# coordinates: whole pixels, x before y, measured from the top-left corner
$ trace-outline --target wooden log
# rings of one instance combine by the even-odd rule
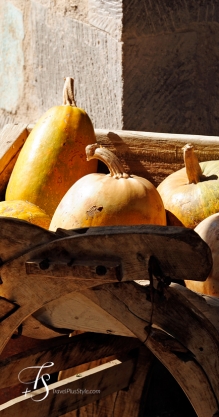
[[[114,392],[128,387],[134,371],[136,361],[135,357],[127,357],[122,360],[115,360],[108,363],[87,371],[79,375],[77,375],[50,385],[47,392],[45,388],[33,391],[26,395],[19,397],[0,406],[1,417],[11,417],[15,415],[22,415],[22,417],[38,417],[39,415],[47,415],[51,417],[57,417],[75,409],[82,407],[90,402],[100,399]],[[71,400],[68,399],[71,394]]]

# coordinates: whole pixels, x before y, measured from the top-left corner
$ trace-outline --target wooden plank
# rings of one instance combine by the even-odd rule
[[[34,317],[39,324],[49,326],[57,331],[62,328],[69,329],[69,333],[73,330],[78,330],[108,334],[112,334],[133,337],[133,333],[128,330],[123,324],[114,318],[111,314],[107,313],[84,295],[79,292],[74,292],[59,298],[58,302],[55,300],[45,305],[34,313]],[[30,317],[24,322],[23,334],[31,337],[32,330],[31,325],[28,324]],[[42,331],[40,330],[36,335]]]
[[[48,324],[42,323],[33,316],[35,315],[30,315],[22,324],[22,335],[30,338],[43,339],[48,339],[60,336],[64,334],[69,334],[69,333],[68,329],[63,330],[63,327],[59,329],[54,327],[50,327]]]
[[[26,128],[27,124],[20,123],[18,124],[6,124],[0,132],[0,199],[4,201],[4,194],[13,168],[19,153],[28,135],[28,132]]]
[[[100,399],[76,410],[69,412],[62,417],[82,417],[107,416],[119,417],[126,416],[138,417],[143,414],[142,411],[147,400],[147,396],[144,390],[146,381],[149,376],[154,357],[149,350],[143,344],[138,350],[137,360],[135,370],[129,385],[128,390],[120,390],[102,399]]]
[[[95,130],[97,142],[105,146],[116,154],[123,163],[126,170],[129,173],[145,177],[151,181],[156,186],[168,175],[184,166],[182,147],[187,143],[192,143],[196,150],[199,161],[211,160],[215,160],[219,159],[218,145],[219,143],[219,137],[215,136],[190,135],[148,132],[124,131],[121,130],[113,131],[97,129]]]
[[[53,301],[44,306],[35,313],[34,316],[42,325],[48,325],[57,330],[63,327],[69,329],[73,328],[77,330],[115,334],[134,337],[133,333],[111,315],[109,314],[88,298],[83,293],[77,292],[79,293],[71,293],[63,297],[59,297],[59,302]],[[185,296],[189,300],[203,313],[219,332],[219,298],[215,297],[203,296],[192,291],[187,291],[183,286],[180,290]],[[135,281],[142,285],[149,285],[149,281]],[[28,336],[29,332],[29,326],[27,331],[24,329],[23,334]],[[172,287],[178,284],[171,284]]]
[[[0,132],[0,175],[9,163],[20,150],[22,147],[28,135],[27,124],[21,123],[17,124],[6,124]]]
[[[31,367],[38,365],[42,365],[47,362],[54,362],[51,373],[57,372],[63,370],[106,357],[119,354],[130,351],[140,346],[142,343],[135,338],[129,338],[127,344],[127,338],[120,336],[106,335],[91,333],[86,333],[70,337],[65,336],[46,341],[40,344],[36,342],[36,346],[26,350],[23,345],[23,351],[16,354],[0,358],[0,372],[1,376],[0,383],[0,388],[11,387],[18,383],[18,375],[21,370],[28,367],[23,376],[24,381],[32,380],[35,376],[36,370]]]
[[[63,276],[70,276],[71,265],[67,265],[73,258],[77,267],[77,262],[84,261],[90,262],[90,259],[102,261],[106,260],[106,268],[108,261],[114,263],[119,262],[122,266],[122,272],[120,278],[118,275],[118,281],[122,281],[140,279],[149,279],[148,266],[149,258],[153,255],[157,270],[157,273],[169,278],[178,280],[189,279],[202,281],[205,280],[211,270],[212,264],[211,252],[207,244],[192,230],[184,227],[144,225],[138,226],[123,226],[95,227],[87,229],[81,229],[77,235],[74,229],[72,236],[50,242],[42,249],[40,248],[32,251],[26,260],[22,259],[25,263],[36,260],[45,259],[49,256],[50,262],[47,268],[43,271],[39,268],[32,274],[38,276],[43,274],[48,277]],[[62,252],[65,252],[65,258],[60,257]],[[72,276],[78,276],[72,270]],[[62,268],[58,268],[59,261]],[[57,272],[54,271],[57,264]],[[31,276],[31,272],[25,275]],[[192,260],[191,266],[190,259]]]
[[[126,358],[123,362],[119,360],[115,360],[80,374],[50,385],[48,388],[48,396],[44,388],[33,391],[25,396],[23,395],[0,406],[1,417],[11,417],[15,415],[22,415],[22,417],[38,417],[38,414],[53,417],[57,417],[70,411],[76,409],[96,400],[98,400],[114,392],[128,387],[135,367],[136,358]],[[71,394],[71,400],[68,399]]]

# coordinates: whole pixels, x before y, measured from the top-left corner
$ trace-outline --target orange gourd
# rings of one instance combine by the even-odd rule
[[[219,296],[219,213],[215,213],[205,219],[194,229],[206,243],[207,243],[211,250],[212,255],[213,265],[212,269],[208,277],[205,282],[193,281],[185,281],[186,287],[193,291],[201,293],[207,295]]]
[[[97,161],[91,161],[88,165],[84,152],[84,147],[96,141],[93,125],[87,113],[82,109],[77,107],[74,100],[73,83],[73,79],[69,77],[65,81],[63,92],[63,105],[59,106],[55,106],[50,109],[42,116],[29,135],[21,151],[13,169],[6,191],[5,200],[22,200],[32,202],[40,207],[52,216],[57,206],[69,188],[81,177],[97,170]]]
[[[95,158],[99,159],[106,164],[109,170],[109,174],[95,173],[87,175],[78,180],[68,191],[63,198],[57,208],[51,221],[50,230],[55,230],[58,228],[70,229],[83,227],[98,226],[123,225],[151,224],[166,225],[166,215],[162,200],[159,194],[153,184],[144,178],[133,175],[128,175],[124,170],[118,158],[109,150],[96,144],[85,147],[88,161]]]
[[[173,225],[179,225],[194,229],[199,223],[207,217],[219,211],[219,160],[203,162],[199,163],[197,156],[194,152],[194,148],[192,144],[188,144],[183,147],[185,167],[177,171],[170,175],[160,183],[157,189],[161,196],[168,215],[168,224]]]
[[[20,200],[13,200],[9,201],[0,201],[0,217],[11,217],[27,221],[31,223],[39,226],[43,228],[48,229],[51,221],[51,219],[42,209],[35,205],[29,202]]]

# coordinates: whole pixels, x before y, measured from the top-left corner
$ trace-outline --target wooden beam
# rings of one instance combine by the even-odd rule
[[[37,417],[40,415],[53,417],[57,417],[84,406],[89,403],[105,397],[112,393],[128,387],[135,368],[136,359],[133,356],[123,361],[119,360],[115,360],[108,363],[84,372],[82,374],[71,377],[48,386],[48,396],[45,388],[33,391],[26,395],[23,395],[0,406],[1,417],[13,417],[17,415],[24,417]],[[25,384],[24,389],[25,392]]]
[[[95,132],[98,143],[116,153],[123,164],[128,173],[144,177],[151,181],[155,186],[159,185],[162,180],[170,174],[184,166],[182,147],[189,142],[193,144],[197,153],[200,162],[202,161],[219,159],[218,145],[219,143],[219,137],[214,136],[191,135],[148,132],[107,130],[96,129]]]

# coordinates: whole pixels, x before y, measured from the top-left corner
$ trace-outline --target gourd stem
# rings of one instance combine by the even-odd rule
[[[74,96],[74,79],[70,77],[66,77],[63,89],[63,105],[69,105],[73,107],[76,107],[76,104]]]
[[[195,184],[200,183],[203,178],[202,170],[201,169],[197,156],[194,152],[194,148],[192,144],[187,144],[182,148],[183,150],[183,154],[186,171],[188,179],[188,183],[190,184],[194,183]]]
[[[120,161],[114,153],[107,149],[97,144],[93,144],[89,145],[85,148],[87,160],[95,159],[99,159],[100,160],[106,164],[109,170],[111,176],[115,178],[129,178],[129,174],[126,173]]]

